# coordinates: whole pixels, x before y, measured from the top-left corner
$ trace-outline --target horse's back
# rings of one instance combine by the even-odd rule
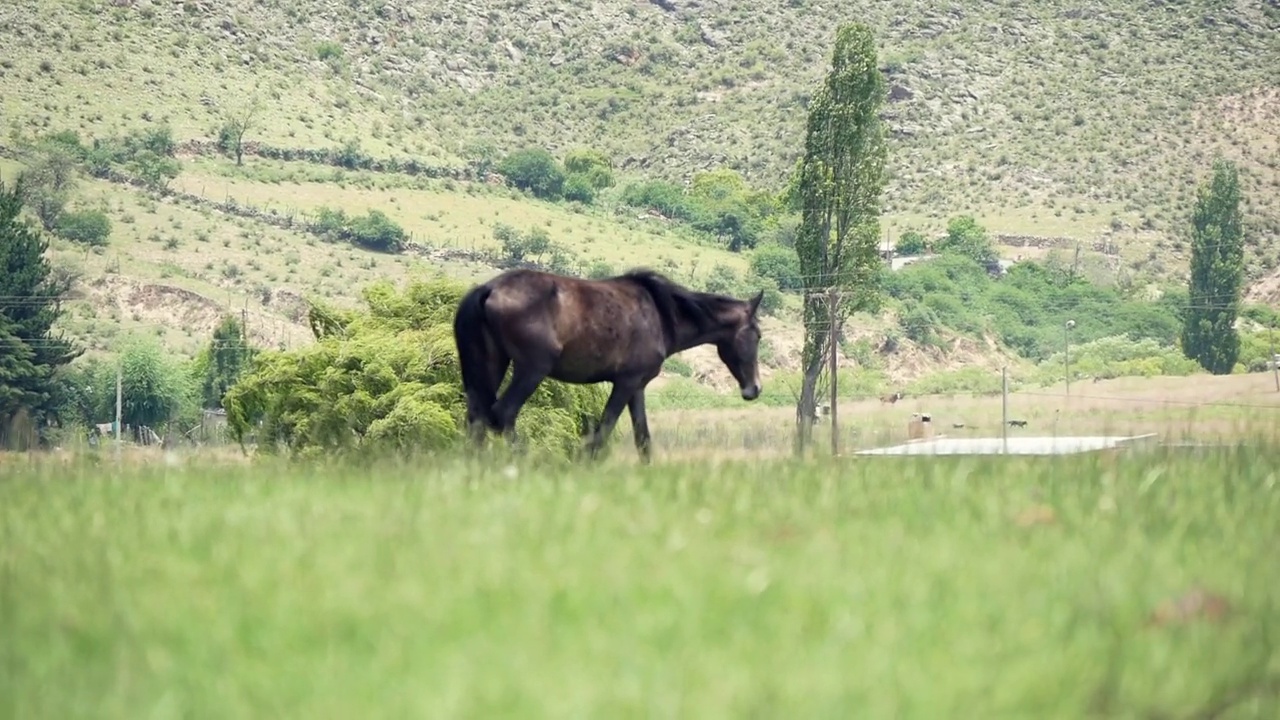
[[[571,381],[584,382],[653,362],[661,362],[663,355],[660,319],[644,288],[623,278],[588,280],[532,270],[507,271],[491,281],[492,290],[485,304],[490,318],[500,327],[513,355],[546,352],[555,356],[554,376]]]

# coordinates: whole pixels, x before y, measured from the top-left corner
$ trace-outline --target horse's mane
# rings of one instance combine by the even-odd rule
[[[718,324],[719,311],[727,304],[737,300],[726,296],[695,291],[685,287],[658,272],[640,267],[629,271],[618,278],[635,283],[647,291],[654,301],[663,325],[663,331],[669,345],[674,343],[677,318],[683,317],[693,324],[701,334],[712,329]]]

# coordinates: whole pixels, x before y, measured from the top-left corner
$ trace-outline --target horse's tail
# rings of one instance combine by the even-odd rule
[[[492,386],[488,365],[489,360],[488,329],[485,311],[485,303],[493,290],[487,283],[469,290],[462,298],[455,314],[454,331],[464,391],[467,397],[469,415],[482,420],[491,427],[497,427],[498,423],[492,411],[497,395],[497,387]]]

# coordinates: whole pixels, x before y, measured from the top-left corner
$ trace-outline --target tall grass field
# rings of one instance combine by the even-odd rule
[[[0,715],[9,718],[1005,718],[1280,718],[1277,612],[1280,598],[1280,455],[1273,446],[1196,449],[1147,448],[1119,454],[1042,458],[863,458],[541,466],[454,459],[368,466],[225,462],[187,456],[147,465],[116,460],[110,452],[59,463],[10,456],[0,469]]]

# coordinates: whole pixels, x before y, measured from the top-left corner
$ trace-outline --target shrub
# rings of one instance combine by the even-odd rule
[[[347,239],[352,243],[373,250],[392,253],[397,253],[403,251],[407,238],[405,231],[379,210],[370,210],[366,215],[352,218],[347,226]]]
[[[511,153],[501,162],[498,169],[514,187],[531,192],[534,196],[544,199],[553,200],[562,196],[566,176],[559,164],[551,154],[544,149],[538,148],[528,148]]]
[[[566,200],[590,204],[594,202],[596,195],[596,189],[585,175],[574,174],[567,177],[564,184],[563,195]]]
[[[107,215],[98,209],[81,211],[65,212],[59,217],[55,231],[61,237],[70,241],[94,247],[107,246],[111,230],[111,224]]]
[[[655,211],[668,218],[684,220],[692,220],[695,216],[692,205],[681,187],[666,181],[654,180],[629,184],[623,190],[621,197],[622,202],[633,207]]]
[[[607,262],[600,260],[596,260],[591,263],[587,270],[587,277],[591,279],[603,279],[612,277],[616,274],[614,268]]]
[[[757,275],[774,280],[781,290],[802,290],[800,266],[798,256],[794,248],[770,243],[761,245],[752,253],[750,264],[751,271]]]
[[[903,233],[899,238],[895,246],[895,254],[902,256],[915,256],[924,254],[927,250],[927,241],[923,234],[912,230]]]
[[[343,210],[321,207],[316,212],[311,225],[312,232],[332,242],[342,241],[368,249],[382,252],[395,253],[402,252],[409,238],[403,228],[393,221],[384,213],[378,210],[371,210],[364,216],[348,216]]]
[[[996,261],[998,257],[989,239],[986,229],[982,226],[970,215],[964,215],[952,219],[947,225],[947,235],[937,243],[937,251],[941,253],[953,253],[966,256],[983,265],[987,265]]]
[[[579,182],[584,183],[595,191],[613,186],[614,181],[611,161],[605,154],[597,150],[579,149],[568,152],[564,159],[564,170],[571,179],[576,178]]]
[[[454,281],[437,279],[412,283],[399,292],[388,282],[375,283],[364,291],[365,311],[343,312],[315,306],[309,317],[317,341],[304,349],[261,352],[251,370],[226,392],[223,401],[232,435],[243,443],[255,432],[259,447],[269,452],[282,448],[298,456],[332,453],[378,454],[446,451],[465,443],[463,425],[465,409],[452,330],[453,313],[467,286]],[[577,450],[584,420],[597,416],[606,399],[603,385],[580,386],[545,380],[527,402],[517,422],[517,432],[540,456],[567,457]]]
[[[932,345],[937,342],[936,331],[939,325],[938,319],[935,313],[925,305],[914,305],[902,313],[899,323],[906,337],[922,345]]]

